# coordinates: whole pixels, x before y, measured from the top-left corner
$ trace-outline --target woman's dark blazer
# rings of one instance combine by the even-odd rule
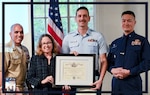
[[[47,70],[49,70],[48,67],[48,59],[43,55],[38,56],[40,55],[34,55],[31,59],[30,65],[27,75],[27,80],[30,84],[34,86],[33,90],[42,91],[48,91],[52,88],[52,84],[49,83],[45,84],[41,84],[41,81],[47,77],[48,76],[52,75],[54,78],[55,66],[55,60],[54,56],[52,59],[51,57],[50,64],[50,72]]]

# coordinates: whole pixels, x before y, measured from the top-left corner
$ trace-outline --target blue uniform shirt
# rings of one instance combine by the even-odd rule
[[[133,32],[128,35],[127,42],[125,43],[123,41],[125,37],[125,35],[119,38],[112,42],[111,46],[110,47],[110,51],[108,55],[108,59],[109,69],[108,67],[109,72],[110,72],[112,68],[118,67],[122,67],[126,69],[129,69],[132,76],[133,75],[138,75],[143,72],[146,71],[148,71],[150,68],[150,45],[147,39],[139,35],[134,32]],[[122,45],[125,44],[126,44],[125,47]],[[124,48],[124,50],[122,49]]]
[[[85,35],[83,35],[83,36],[78,33],[78,31],[69,33],[68,36],[67,34],[63,40],[62,49],[63,54],[64,53],[70,53],[71,51],[75,51],[79,53],[80,54],[96,54],[96,62],[95,64],[96,68],[94,69],[99,70],[98,57],[100,54],[107,53],[108,47],[107,49],[107,45],[103,36],[100,32],[97,32],[93,30],[89,29],[88,29]]]

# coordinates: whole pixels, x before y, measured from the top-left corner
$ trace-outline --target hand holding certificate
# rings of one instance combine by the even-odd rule
[[[72,54],[65,54],[61,55],[57,55],[56,58],[56,68],[55,75],[56,73],[55,78],[55,83],[56,87],[58,85],[68,85],[72,86],[83,87],[87,86],[88,87],[94,82],[95,78],[94,76],[95,76],[94,70],[95,66],[94,64],[95,60],[95,54],[81,54],[77,56],[75,56]]]

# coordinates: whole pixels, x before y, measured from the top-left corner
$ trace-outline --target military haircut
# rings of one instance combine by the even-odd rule
[[[135,19],[135,15],[133,11],[127,10],[128,11],[124,11],[121,16],[121,17],[126,14],[132,15]]]
[[[88,9],[84,6],[79,7],[76,11],[76,15],[77,17],[77,12],[80,10],[86,10],[88,13],[89,16],[89,12]]]

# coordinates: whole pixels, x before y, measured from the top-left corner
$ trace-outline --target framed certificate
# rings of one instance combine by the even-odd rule
[[[60,55],[56,55],[56,61],[55,65],[56,63],[55,70],[55,85],[57,86],[64,85],[68,85],[78,87],[90,87],[91,85],[95,80],[95,54],[80,54],[76,56],[72,54],[64,54]]]

